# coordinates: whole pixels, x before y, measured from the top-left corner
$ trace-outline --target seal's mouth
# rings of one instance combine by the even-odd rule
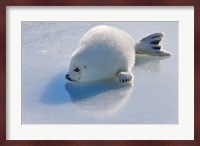
[[[69,80],[70,81],[75,82],[75,80],[73,80],[69,77],[68,73],[65,77],[65,79]]]
[[[74,81],[69,77],[68,73],[65,77],[65,79],[69,80],[70,81]]]

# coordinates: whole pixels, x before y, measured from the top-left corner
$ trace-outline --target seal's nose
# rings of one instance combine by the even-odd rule
[[[66,74],[65,79],[69,79],[69,74]]]
[[[73,81],[69,76],[69,75],[68,73],[65,77],[65,79],[70,80],[68,81]]]

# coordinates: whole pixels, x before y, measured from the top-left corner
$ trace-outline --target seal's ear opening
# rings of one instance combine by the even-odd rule
[[[86,69],[87,68],[84,64],[84,68]]]

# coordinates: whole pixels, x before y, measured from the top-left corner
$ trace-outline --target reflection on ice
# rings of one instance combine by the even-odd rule
[[[110,81],[105,81],[89,83],[82,84],[74,83],[70,82],[66,84],[66,90],[67,90],[74,105],[83,112],[88,112],[89,114],[98,115],[103,114],[104,116],[109,115],[115,112],[121,108],[122,108],[125,102],[127,101],[132,89],[132,84],[122,85],[117,82],[109,80]]]
[[[161,61],[170,57],[160,57],[150,56],[138,54],[136,56],[136,63],[134,68],[139,67],[144,70],[146,70],[152,72],[159,72],[161,69]]]
[[[71,98],[72,98],[72,101],[77,101],[94,96],[96,96],[105,92],[111,92],[116,91],[121,88],[127,88],[132,86],[132,84],[123,85],[115,81],[111,80],[106,80],[102,81],[93,82],[85,83],[81,83],[67,82],[65,87],[67,92],[69,93]]]
[[[64,72],[55,76],[52,80],[48,85],[44,93],[40,99],[40,101],[46,104],[71,104],[75,107],[79,109],[81,110],[79,111],[89,112],[93,114],[110,114],[117,110],[121,108],[128,99],[129,95],[131,92],[133,88],[133,83],[123,85],[115,81],[109,80],[102,81],[89,83],[78,83],[68,82],[63,78],[65,73]]]

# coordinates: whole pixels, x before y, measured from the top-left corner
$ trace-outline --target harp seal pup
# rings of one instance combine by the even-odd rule
[[[129,34],[124,31],[114,27],[110,26],[101,25],[93,28],[88,31],[81,39],[76,50],[72,53],[70,65],[68,72],[65,77],[68,80],[75,82],[88,82],[101,80],[113,78],[117,79],[121,83],[129,83],[133,79],[133,75],[131,71],[135,63],[135,53],[145,54],[149,55],[158,56],[169,56],[172,54],[164,50],[163,50],[159,43],[164,35],[163,33],[156,33],[149,35],[145,37],[139,41],[134,40]]]

